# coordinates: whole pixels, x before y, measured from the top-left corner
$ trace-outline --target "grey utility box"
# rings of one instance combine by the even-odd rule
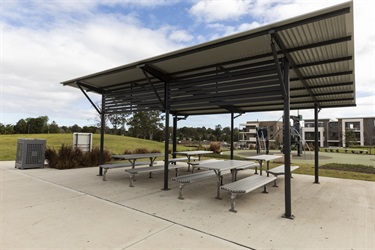
[[[18,139],[17,143],[16,160],[15,167],[20,169],[33,168],[43,168],[44,166],[45,156],[46,144],[46,140],[42,139]]]
[[[78,148],[82,151],[84,152],[88,152],[92,151],[92,133],[74,133],[73,136],[73,144],[74,148]]]

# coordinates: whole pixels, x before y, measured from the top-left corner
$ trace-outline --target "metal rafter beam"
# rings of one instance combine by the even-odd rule
[[[316,43],[309,44],[293,48],[289,49],[286,49],[287,52],[290,53],[298,51],[303,50],[325,46],[339,43],[351,41],[353,37],[349,36],[344,36],[346,37],[342,37],[334,39],[324,41]]]
[[[166,74],[162,72],[154,67],[151,66],[147,64],[137,65],[138,69],[139,68],[160,80],[160,81],[165,82],[170,82],[172,79]]]
[[[318,106],[320,108],[319,102],[318,101],[311,90],[311,89],[308,88],[309,86],[306,81],[303,75],[299,69],[294,67],[297,65],[297,64],[293,58],[288,52],[286,47],[276,32],[272,32],[271,35],[272,39],[276,42],[281,51],[289,61],[290,65],[294,70],[296,74],[311,97]]]
[[[243,110],[237,107],[229,105],[224,105],[222,106],[220,105],[218,106],[227,110],[232,113],[246,113]]]
[[[153,84],[153,83],[149,77],[146,70],[144,68],[140,68],[142,69],[142,71],[147,79],[152,88],[154,92],[154,93],[158,99],[162,107],[164,106],[164,104],[157,91],[154,85]]]
[[[76,81],[75,83],[77,86],[82,88],[82,87],[86,89],[88,91],[94,92],[99,94],[103,94],[105,92],[102,89],[98,88],[96,88],[85,83],[81,81]]]
[[[86,84],[83,84],[78,81],[77,80],[76,84],[85,96],[96,110],[99,113],[97,114],[102,114],[102,111],[98,110],[100,109],[98,108],[87,94],[85,90],[81,87],[83,86],[85,87],[84,85]]]
[[[335,87],[352,86],[353,84],[353,82],[340,82],[342,83],[328,84],[314,86],[310,86],[307,88],[311,89],[313,89],[328,88]],[[291,88],[291,91],[305,90],[306,88],[304,87],[298,87],[294,88]]]
[[[349,61],[353,59],[353,57],[351,56],[346,56],[348,57],[343,57],[337,58],[326,60],[319,61],[307,63],[295,65],[294,69],[295,68],[299,68],[310,67],[324,64],[328,64],[340,62]]]
[[[354,72],[352,71],[346,71],[342,72],[337,72],[325,74],[319,75],[315,75],[303,77],[304,81],[314,79],[324,78],[340,76],[346,75],[350,75]],[[290,81],[296,81],[301,80],[302,84],[303,83],[301,79],[299,77],[297,78],[291,78]],[[310,87],[308,85],[304,87],[307,89]]]
[[[273,56],[276,69],[280,84],[283,98],[286,96],[286,90],[283,78],[283,76],[280,65],[279,60],[277,53],[277,49],[276,51],[274,40],[272,38],[271,41],[270,47],[271,46]],[[271,38],[274,36],[273,35],[274,31],[271,31]]]

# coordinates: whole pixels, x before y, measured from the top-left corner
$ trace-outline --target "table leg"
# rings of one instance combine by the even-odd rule
[[[149,164],[150,167],[154,165],[153,164],[156,159],[156,157],[152,158],[154,157],[150,157],[150,166]]]
[[[232,176],[232,182],[236,181],[238,170],[237,169],[233,169],[231,170]]]
[[[260,175],[262,175],[262,160],[259,161],[260,167]]]
[[[188,155],[187,154],[188,162],[188,163],[190,163],[190,157],[192,156]],[[188,165],[188,172],[190,172],[190,164],[189,164]]]
[[[216,172],[215,170],[215,173],[217,176],[218,177],[217,182],[217,196],[214,198],[221,200],[222,198],[220,196],[220,187],[222,184],[221,172],[220,171]]]
[[[269,177],[269,171],[268,173],[269,167],[269,162],[271,161],[267,161],[267,177]]]
[[[132,169],[136,168],[135,167],[135,165],[136,159],[132,159],[134,160],[129,159],[129,160],[132,165]],[[133,181],[136,181],[135,176],[136,175],[132,176],[131,177],[131,186],[130,184],[131,188],[133,185],[133,183],[132,185]]]
[[[128,159],[128,160],[132,165],[132,169],[136,168],[135,167],[135,163],[136,159],[131,160],[133,159]]]

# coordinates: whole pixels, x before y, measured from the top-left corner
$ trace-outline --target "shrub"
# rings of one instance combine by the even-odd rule
[[[49,167],[59,169],[68,169],[85,167],[98,166],[100,163],[100,149],[96,148],[89,152],[83,152],[78,148],[73,149],[73,146],[68,146],[62,145],[59,151],[57,151],[53,148],[47,148],[46,151],[45,157],[48,161]],[[104,150],[103,155],[104,156],[103,163],[111,161],[110,154],[108,150]]]
[[[94,148],[91,152],[87,152],[85,155],[85,159],[87,163],[86,165],[87,167],[92,166],[98,166],[100,163],[100,149],[98,148]],[[108,150],[104,150],[103,153],[103,163],[105,163],[111,161],[111,155],[109,151]]]
[[[161,151],[156,149],[153,150],[152,149],[150,153],[161,153]]]
[[[143,154],[150,153],[150,151],[146,148],[136,148],[133,153],[136,154]]]
[[[221,153],[221,146],[220,142],[216,142],[218,141],[214,142],[211,142],[210,144],[210,148],[209,146],[210,151],[214,151],[213,152],[218,154]]]
[[[58,154],[54,148],[48,147],[47,148],[45,152],[45,158],[48,162],[49,165],[55,166],[58,160]]]
[[[123,153],[124,154],[133,154],[133,151],[129,150],[130,149],[125,149]]]

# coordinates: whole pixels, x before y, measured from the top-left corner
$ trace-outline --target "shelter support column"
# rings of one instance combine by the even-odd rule
[[[314,153],[315,161],[314,159],[315,165],[315,179],[314,183],[317,184],[319,184],[319,139],[318,120],[318,106],[319,105],[315,104],[314,111],[314,149]]]
[[[170,113],[169,100],[169,83],[167,82],[165,82],[165,118],[165,140],[164,159],[164,185],[163,190],[169,190],[168,185],[168,181],[169,175],[168,171],[169,157],[169,117]]]
[[[173,137],[172,139],[173,143],[173,147],[172,151],[173,155],[173,158],[176,158],[176,155],[174,154],[177,150],[177,126],[178,118],[176,114],[173,118]]]
[[[230,142],[231,140],[230,145],[230,159],[233,160],[234,156],[234,121],[235,117],[234,119],[234,114],[235,113],[231,112],[231,129]]]
[[[104,163],[104,140],[105,122],[105,97],[106,96],[102,95],[102,106],[100,116],[101,114],[101,126],[100,143],[100,165]],[[103,172],[103,170],[100,166],[99,168],[99,176],[102,176]]]
[[[284,99],[284,140],[283,144],[284,152],[284,156],[285,178],[285,213],[283,217],[293,219],[291,204],[291,182],[290,159],[291,148],[290,129],[290,91],[289,68],[289,61],[284,57],[283,64],[284,73],[283,77],[284,89],[285,89],[284,94],[285,92]]]

